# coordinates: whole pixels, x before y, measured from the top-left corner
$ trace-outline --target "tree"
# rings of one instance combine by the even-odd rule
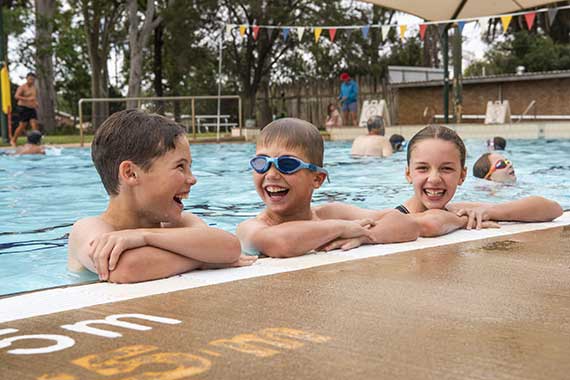
[[[570,69],[570,46],[566,44],[555,43],[549,36],[541,35],[524,31],[519,31],[505,41],[500,42],[493,44],[491,48],[485,55],[483,60],[472,63],[466,70],[466,75],[481,75],[484,67],[486,74],[494,74],[515,73],[518,66],[524,66],[526,70],[532,72]]]
[[[143,50],[147,45],[152,32],[159,26],[162,20],[161,16],[155,17],[155,9],[154,0],[147,0],[143,23],[140,25],[138,13],[138,0],[127,0],[128,28],[128,32],[130,55],[130,64],[128,84],[128,90],[127,97],[139,97],[141,93],[141,84],[143,76],[142,70],[143,68]],[[135,101],[127,101],[127,108],[136,108],[137,102]]]
[[[38,101],[39,105],[38,114],[39,123],[44,127],[46,131],[54,131],[56,127],[55,120],[55,102],[56,98],[54,84],[53,55],[53,44],[52,37],[54,29],[54,16],[56,9],[56,4],[55,0],[35,0],[36,12],[36,34],[35,38],[36,48],[36,65],[38,77]]]
[[[111,36],[117,26],[122,13],[122,2],[115,0],[74,0],[69,3],[81,13],[83,18],[82,23],[86,37],[87,49],[91,71],[91,96],[94,98],[104,98],[108,97],[109,91],[109,79],[107,63],[111,44]],[[109,111],[109,107],[108,103],[94,103],[92,109],[92,123],[95,127],[101,124],[108,115]]]

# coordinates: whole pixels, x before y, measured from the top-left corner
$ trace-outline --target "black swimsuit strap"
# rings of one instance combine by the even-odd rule
[[[398,205],[398,206],[394,208],[404,214],[410,214],[409,210],[403,205]]]

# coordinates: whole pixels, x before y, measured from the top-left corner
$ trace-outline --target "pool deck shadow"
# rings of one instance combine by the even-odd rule
[[[361,379],[384,378],[413,379],[479,379],[484,378],[567,379],[570,366],[570,215],[569,211],[554,223],[505,225],[499,230],[461,231],[439,238],[403,244],[362,247],[353,251],[311,255],[289,260],[264,259],[248,269],[195,272],[169,279],[133,285],[97,284],[39,292],[0,299],[0,377],[8,379],[131,379],[244,378]]]

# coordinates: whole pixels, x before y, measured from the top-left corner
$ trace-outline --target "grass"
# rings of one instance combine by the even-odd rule
[[[71,145],[80,144],[81,140],[80,135],[45,135],[42,140],[43,143],[47,145]],[[216,139],[217,136],[215,132],[210,132],[208,133],[201,133],[196,135],[198,141],[203,140],[207,140]],[[84,134],[84,142],[87,144],[91,143],[93,139],[93,134]],[[18,147],[26,143],[26,136],[20,136],[18,140]],[[9,142],[0,141],[0,147],[8,147],[10,146]],[[190,140],[194,139],[192,134],[186,134]],[[228,134],[221,134],[222,137],[228,137]]]

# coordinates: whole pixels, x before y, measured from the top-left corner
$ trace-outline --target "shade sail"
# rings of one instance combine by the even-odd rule
[[[417,16],[428,21],[433,21],[491,16],[520,11],[531,8],[557,2],[556,1],[534,0],[361,0],[366,2],[393,9]],[[459,14],[455,14],[459,9]]]

